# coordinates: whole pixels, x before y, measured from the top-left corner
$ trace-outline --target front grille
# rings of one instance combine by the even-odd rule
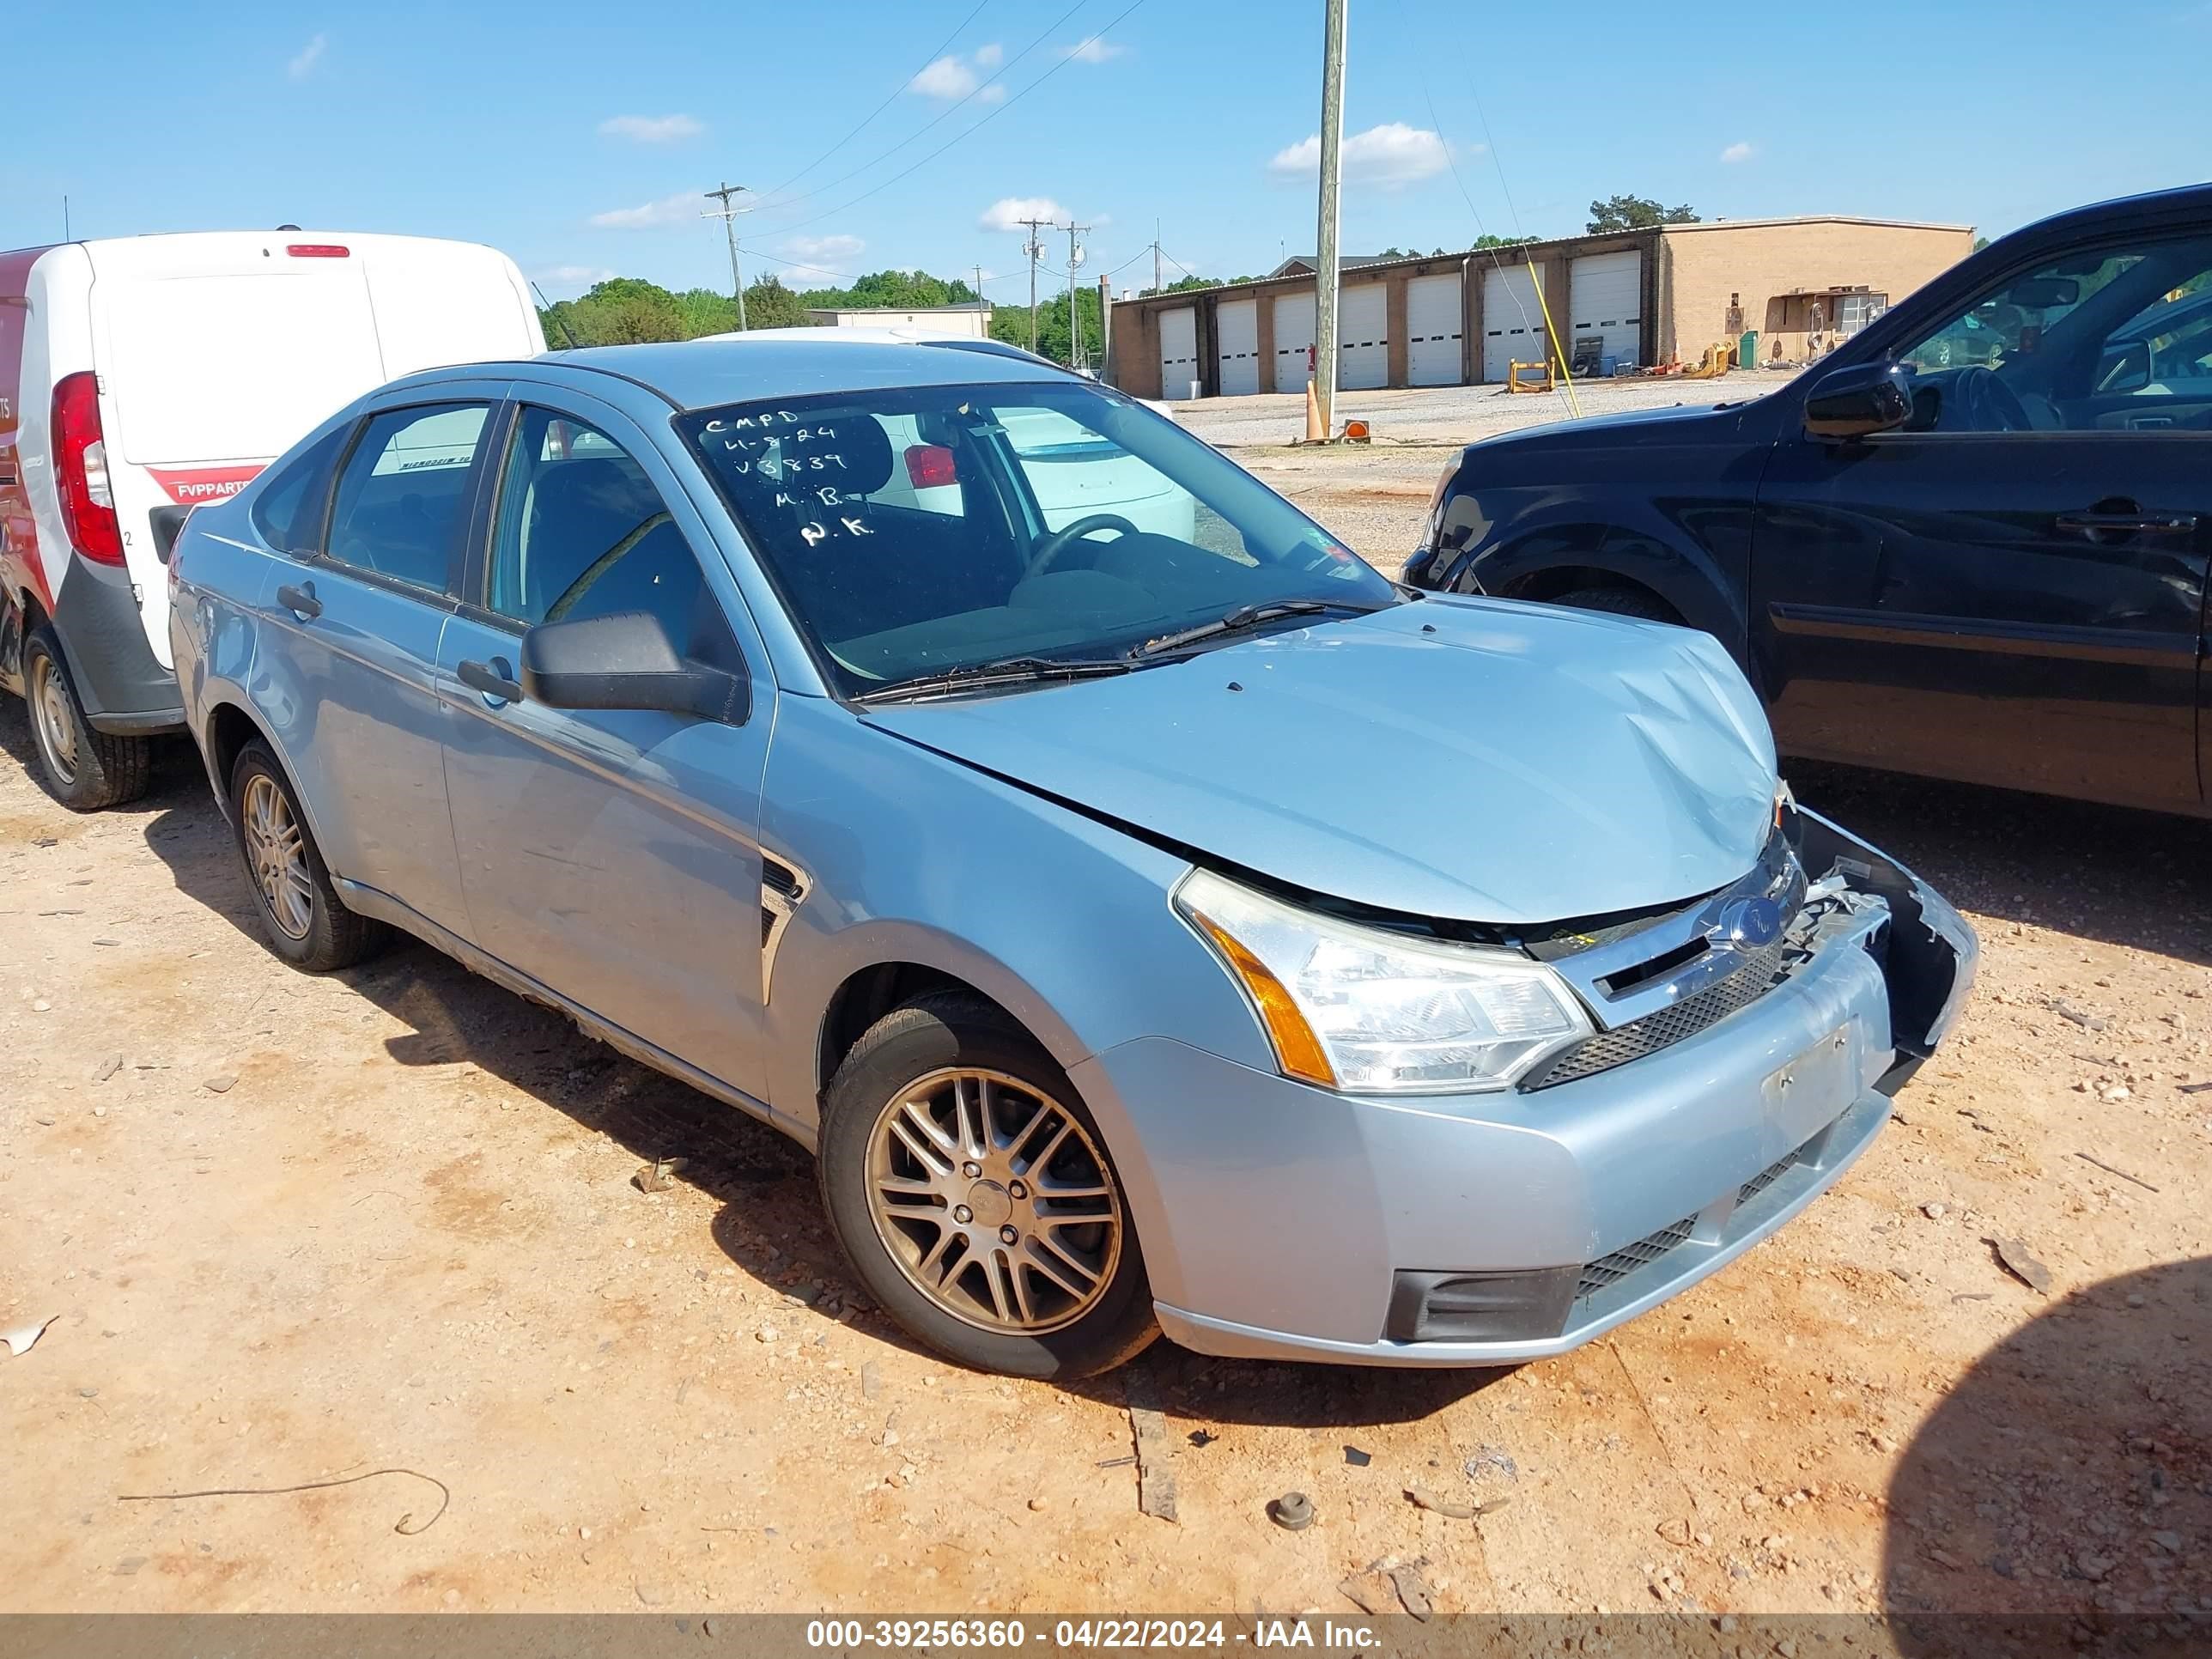
[[[1577,1300],[1592,1296],[1659,1260],[1691,1237],[1698,1219],[1693,1216],[1680,1220],[1645,1238],[1584,1266],[1575,1292]]]
[[[1591,1036],[1529,1074],[1518,1085],[1522,1091],[1532,1091],[1576,1080],[1621,1066],[1688,1038],[1747,1006],[1785,980],[1793,963],[1787,939],[1780,938],[1747,957],[1730,975],[1683,1000],[1632,1022]]]
[[[1747,1203],[1761,1193],[1800,1161],[1800,1151],[1794,1151],[1742,1184],[1739,1191],[1737,1204]]]

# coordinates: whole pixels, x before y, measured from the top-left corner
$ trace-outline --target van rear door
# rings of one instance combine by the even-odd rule
[[[160,580],[155,514],[228,497],[330,414],[385,378],[362,264],[340,246],[245,234],[156,237],[94,244],[94,361],[100,372],[112,483],[131,575],[137,589],[149,644],[165,666],[169,663],[165,584]]]

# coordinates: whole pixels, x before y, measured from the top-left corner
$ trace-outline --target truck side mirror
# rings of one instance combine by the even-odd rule
[[[1913,406],[1910,372],[1893,361],[1847,365],[1826,374],[1813,386],[1804,405],[1804,428],[1809,436],[1831,441],[1853,441],[1902,426],[1912,416]]]

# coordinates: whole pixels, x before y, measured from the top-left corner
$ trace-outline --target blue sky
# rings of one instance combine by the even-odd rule
[[[21,4],[9,22],[9,163],[0,169],[0,247],[58,240],[65,192],[76,235],[295,223],[468,238],[503,247],[556,298],[615,272],[682,288],[728,282],[720,225],[696,217],[698,193],[726,179],[763,192],[741,224],[749,264],[804,286],[885,265],[1008,274],[988,290],[1003,303],[1027,295],[1012,203],[1094,223],[1084,275],[1148,283],[1154,225],[1171,260],[1207,276],[1261,270],[1315,240],[1310,138],[1317,130],[1321,0],[817,0],[811,4],[582,3],[175,6],[165,0],[87,0],[72,6]],[[2186,91],[2159,91],[2166,64],[2202,62],[2212,46],[2212,0],[2061,6],[2029,0],[1862,1],[1808,21],[1769,7],[1589,0],[1573,9],[1430,0],[1351,0],[1345,250],[1464,246],[1477,228],[1552,235],[1580,231],[1590,198],[1628,191],[1727,218],[1833,211],[1971,223],[1992,234],[2075,203],[2212,177],[2212,128]],[[822,156],[880,104],[881,113],[833,155]]]

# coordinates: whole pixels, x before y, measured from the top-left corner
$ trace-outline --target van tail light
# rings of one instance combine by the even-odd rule
[[[349,250],[346,246],[331,244],[296,244],[287,246],[286,252],[289,258],[343,258],[349,257]]]
[[[108,470],[99,406],[97,378],[93,372],[82,371],[64,377],[56,386],[52,398],[52,430],[55,470],[62,519],[70,540],[82,557],[101,565],[123,566],[125,556]]]
[[[904,460],[911,484],[918,489],[947,486],[957,483],[956,458],[952,449],[943,446],[918,444],[906,448]]]

